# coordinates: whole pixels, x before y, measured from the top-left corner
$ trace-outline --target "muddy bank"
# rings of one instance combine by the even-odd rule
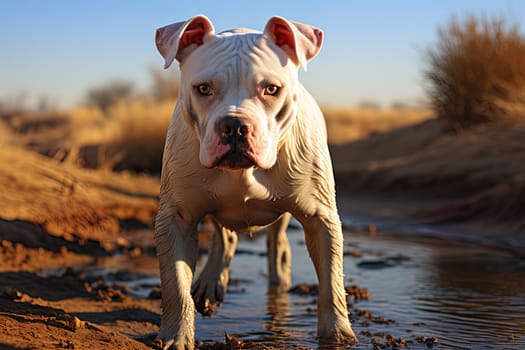
[[[99,244],[102,250],[110,250],[126,244],[118,238],[121,224],[131,220],[139,225],[151,225],[157,209],[158,183],[157,178],[82,169],[44,157],[17,147],[2,146],[0,150],[0,162],[5,165],[0,168],[0,198],[2,205],[0,216],[4,228],[11,221],[15,233],[9,233],[10,230],[2,230],[9,240],[13,237],[23,240],[33,240],[33,245],[37,245],[39,241],[32,236],[34,229],[41,228],[54,237],[79,245]]]
[[[335,174],[341,210],[348,215],[360,215],[374,218],[404,220],[436,224],[448,229],[464,231],[474,236],[479,235],[512,245],[515,240],[525,247],[525,156],[525,124],[499,124],[483,126],[457,134],[446,132],[441,120],[429,120],[419,124],[373,135],[368,138],[340,146],[332,146]]]
[[[145,349],[150,347],[125,334],[143,334],[156,331],[159,317],[158,302],[129,296],[122,291],[99,280],[87,280],[82,273],[83,269],[111,256],[140,255],[145,248],[132,242],[132,238],[122,236],[123,228],[151,228],[157,205],[158,183],[154,178],[79,169],[18,148],[4,145],[0,149],[0,200],[2,204],[0,217],[0,349],[26,348],[43,349],[59,348],[80,349],[116,348]]]
[[[106,285],[100,280],[86,281],[81,274],[70,272],[57,276],[43,277],[31,272],[0,272],[0,283],[3,287],[0,293],[0,326],[2,330],[0,345],[2,349],[28,348],[39,349],[91,349],[109,348],[132,349],[146,349],[151,348],[141,342],[125,334],[145,334],[156,331],[159,318],[157,304],[150,300],[127,297],[122,291]]]

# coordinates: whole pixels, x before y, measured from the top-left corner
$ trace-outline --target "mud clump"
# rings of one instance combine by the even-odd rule
[[[349,301],[352,301],[371,300],[371,295],[367,288],[363,288],[356,285],[352,285],[354,286],[345,286],[345,290],[347,299],[347,303]]]
[[[424,343],[427,347],[428,348],[433,348],[433,346],[438,344],[439,342],[438,338],[434,337],[419,336],[415,338],[418,343]]]
[[[345,286],[345,290],[347,298],[347,301],[371,300],[371,295],[367,288],[364,288],[354,285],[350,286]],[[288,292],[292,294],[307,296],[317,296],[319,292],[318,285],[314,284],[298,284],[290,289]]]
[[[121,290],[113,288],[114,287],[104,286],[104,287],[97,289],[95,297],[96,300],[108,302],[122,302],[128,297]]]
[[[73,331],[79,330],[80,329],[86,327],[86,322],[81,320],[76,316],[74,316],[68,323],[69,328]]]
[[[292,294],[301,295],[317,296],[318,294],[318,285],[312,284],[298,284],[290,289],[288,292]]]
[[[230,335],[225,331],[225,343],[210,341],[197,341],[195,345],[195,349],[202,350],[241,350],[245,349],[256,350],[275,350],[284,349],[281,347],[276,347],[251,341],[245,341],[241,340],[234,336]],[[310,349],[305,347],[294,347],[291,349],[300,350],[305,350]]]
[[[355,309],[355,313],[357,316],[366,319],[362,323],[363,326],[368,326],[369,322],[367,321],[370,321],[377,324],[384,324],[388,325],[396,322],[387,318],[378,316],[374,316],[371,311],[367,310]]]
[[[379,350],[389,348],[398,349],[405,348],[411,344],[408,341],[403,338],[397,338],[393,336],[390,334],[382,334],[382,339],[374,338],[372,338],[372,345],[374,350]]]

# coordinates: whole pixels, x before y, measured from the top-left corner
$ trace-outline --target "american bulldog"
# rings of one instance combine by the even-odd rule
[[[318,337],[337,342],[356,341],[348,316],[343,278],[343,235],[336,202],[332,165],[327,145],[325,121],[318,105],[298,80],[298,70],[319,53],[323,39],[323,32],[315,27],[276,17],[270,18],[262,33],[253,30],[237,29],[216,34],[209,19],[201,15],[182,22],[171,24],[157,30],[155,41],[167,69],[176,59],[180,66],[180,94],[167,132],[161,179],[160,204],[155,227],[156,250],[160,263],[162,320],[158,339],[165,348],[194,349],[194,314],[196,310],[208,315],[222,302],[227,287],[229,268],[237,243],[237,232],[252,232],[268,228],[269,283],[285,289],[290,288],[290,270],[291,256],[285,230],[292,215],[304,228],[306,245],[317,274],[319,285],[318,308]],[[192,281],[198,254],[197,226],[205,216],[213,221],[216,231],[207,263],[199,277]]]

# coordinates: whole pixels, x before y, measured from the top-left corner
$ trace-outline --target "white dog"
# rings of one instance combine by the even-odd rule
[[[285,230],[292,214],[304,228],[307,248],[316,270],[319,283],[318,314],[318,334],[320,338],[339,342],[356,340],[349,321],[343,282],[342,235],[340,219],[337,211],[331,161],[327,147],[325,122],[317,103],[298,81],[298,70],[319,53],[322,42],[322,31],[311,26],[272,16],[262,33],[241,28],[216,35],[212,24],[205,16],[196,16],[187,21],[169,25],[156,30],[156,45],[168,68],[175,59],[180,63],[181,81],[179,98],[169,126],[164,153],[159,210],[156,220],[155,238],[160,265],[162,296],[162,320],[158,338],[165,348],[194,349],[194,311],[211,314],[216,304],[222,302],[228,281],[228,269],[237,244],[236,232],[253,232],[269,226],[269,267],[270,283],[286,289],[290,286],[290,252]],[[197,224],[207,215],[214,221],[217,231],[207,263],[197,281],[192,283],[198,252]]]

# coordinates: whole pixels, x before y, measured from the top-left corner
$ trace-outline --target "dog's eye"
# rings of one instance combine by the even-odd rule
[[[277,95],[277,94],[279,91],[279,87],[275,85],[269,84],[271,85],[267,85],[264,89],[264,95],[268,95],[273,96]]]
[[[201,84],[196,86],[196,91],[197,89],[198,93],[204,96],[208,96],[212,95],[212,90],[209,84]]]

